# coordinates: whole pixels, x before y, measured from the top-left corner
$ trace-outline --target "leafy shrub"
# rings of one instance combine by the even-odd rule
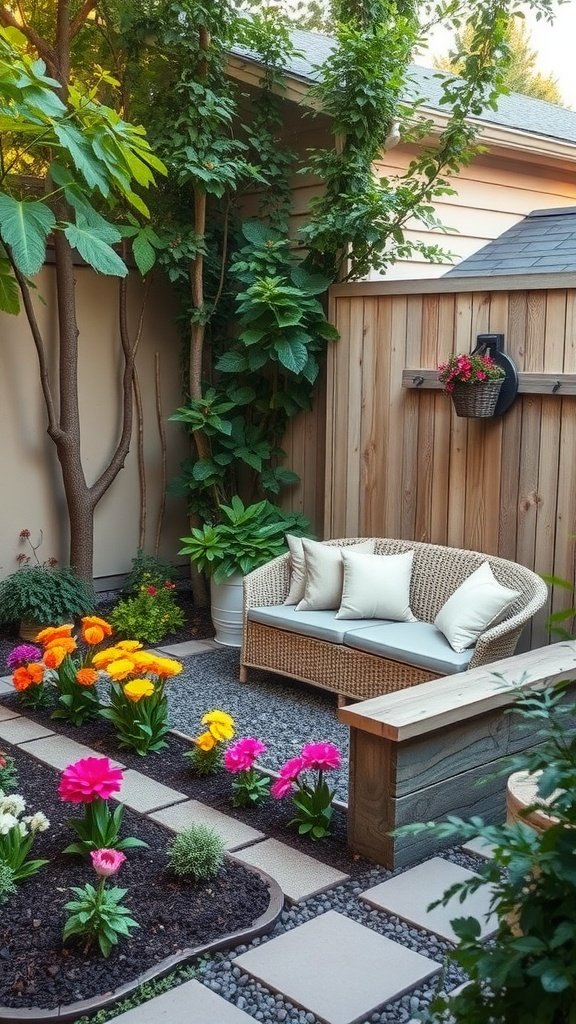
[[[222,866],[224,859],[224,842],[218,833],[209,827],[200,824],[193,825],[179,833],[170,841],[167,849],[169,865],[172,870],[178,877],[187,878],[196,881],[207,880],[215,877]]]
[[[9,622],[26,619],[41,623],[59,625],[68,621],[77,616],[88,614],[94,610],[94,593],[91,585],[79,577],[72,568],[44,565],[25,565],[0,582],[0,622]]]
[[[0,905],[7,902],[11,896],[15,894],[17,890],[14,878],[14,869],[7,863],[0,861]]]
[[[15,761],[12,756],[0,751],[0,791],[5,794],[17,789],[18,785],[18,773],[15,765]]]
[[[125,596],[137,594],[141,587],[153,585],[159,588],[170,582],[174,574],[174,566],[169,562],[138,549],[136,556],[132,560],[132,564],[130,572],[126,578],[122,592]]]
[[[160,588],[152,584],[142,585],[137,595],[119,601],[110,614],[109,621],[119,636],[136,640],[144,643],[155,644],[184,623],[184,614],[176,603],[174,596],[174,585],[168,581]]]

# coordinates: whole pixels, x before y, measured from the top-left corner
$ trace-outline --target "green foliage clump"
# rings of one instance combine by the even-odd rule
[[[25,565],[0,582],[0,622],[6,622],[27,619],[45,624],[58,625],[69,621],[75,617],[93,612],[95,604],[93,588],[71,568],[58,566],[54,567],[41,565]]]
[[[16,894],[17,888],[14,876],[15,874],[14,869],[7,863],[0,861],[0,905],[6,903],[12,895]]]
[[[286,551],[285,534],[290,533],[302,534],[306,532],[307,522],[303,517],[295,513],[287,513],[265,500],[246,507],[236,494],[229,505],[219,505],[222,522],[215,525],[206,524],[201,528],[193,528],[191,536],[182,539],[184,544],[180,554],[187,554],[200,571],[207,571],[217,583],[237,573],[246,574]]]
[[[142,549],[138,549],[136,556],[132,560],[131,569],[125,580],[122,592],[126,596],[137,593],[142,586],[151,586],[162,587],[171,582],[174,574],[174,567],[171,563],[152,554],[147,553]]]
[[[9,793],[16,790],[18,786],[18,773],[15,765],[15,761],[12,756],[0,751],[0,795]]]
[[[110,623],[119,636],[140,641],[144,643],[155,644],[184,623],[184,614],[174,599],[174,588],[172,584],[166,584],[157,587],[153,584],[141,585],[139,592],[135,596],[119,601],[109,616]]]
[[[488,826],[478,817],[465,822],[453,817],[442,823],[429,823],[403,827],[397,834],[414,835],[431,829],[436,837],[468,841],[479,834],[494,846],[493,855],[470,881],[452,886],[439,902],[445,905],[457,895],[461,901],[470,893],[490,884],[491,907],[497,918],[497,931],[490,944],[480,940],[481,925],[474,917],[459,917],[452,922],[459,943],[450,956],[468,975],[471,981],[454,997],[440,995],[432,1002],[427,1021],[441,1022],[449,1019],[456,1024],[478,1024],[528,1021],[532,1024],[567,1024],[574,1019],[574,996],[576,979],[576,711],[566,691],[574,682],[564,682],[535,694],[523,694],[516,707],[525,720],[540,725],[540,744],[508,760],[507,771],[522,770],[533,776],[538,789],[535,802],[524,810],[524,817],[543,805],[554,824],[540,832],[521,821],[499,826]]]
[[[178,877],[190,879],[194,881],[208,880],[214,878],[224,863],[224,842],[218,833],[209,827],[199,824],[193,825],[179,833],[170,842],[167,849],[169,865],[172,870]]]

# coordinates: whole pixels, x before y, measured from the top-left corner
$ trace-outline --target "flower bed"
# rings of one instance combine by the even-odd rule
[[[129,983],[136,985],[144,971],[169,969],[163,962],[170,956],[172,968],[183,950],[193,951],[251,927],[270,905],[270,889],[259,875],[227,860],[216,878],[204,884],[180,881],[168,868],[166,850],[170,834],[160,826],[126,810],[122,832],[147,842],[148,847],[129,850],[117,883],[127,890],[125,904],[140,927],[114,947],[106,960],[94,948],[84,953],[85,942],[73,937],[63,947],[62,934],[67,914],[64,907],[71,897],[70,887],[95,882],[94,871],[86,859],[63,854],[64,847],[75,837],[69,828],[70,807],[57,798],[58,773],[21,751],[3,745],[14,756],[20,779],[18,788],[33,810],[41,809],[50,819],[50,829],[37,835],[32,856],[50,860],[36,875],[19,885],[16,892],[0,909],[0,1019],[10,1019],[9,1008],[39,1007],[47,1009],[106,994]],[[70,1019],[80,1015],[81,1009],[76,1007]]]

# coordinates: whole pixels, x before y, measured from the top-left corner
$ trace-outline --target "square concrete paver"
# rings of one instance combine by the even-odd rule
[[[26,751],[32,754],[40,760],[61,771],[70,764],[87,757],[102,757],[102,754],[70,738],[59,735],[51,735],[42,739],[38,739],[26,744]],[[109,759],[114,767],[122,767],[121,763],[113,759]]]
[[[267,839],[237,853],[234,858],[240,862],[260,868],[272,876],[279,884],[284,894],[293,902],[298,902],[347,880],[349,876],[326,865],[315,859],[273,839]]]
[[[125,770],[121,789],[115,798],[124,803],[133,810],[144,813],[166,807],[187,799],[186,795],[155,781],[154,779],[136,770]]]
[[[187,801],[151,814],[151,819],[156,821],[173,831],[178,832],[194,824],[203,824],[214,828],[222,837],[226,850],[232,850],[237,849],[264,837],[262,833],[244,823],[195,800]]]
[[[53,730],[50,730],[22,716],[18,716],[5,720],[0,720],[0,738],[14,744],[27,743],[28,741],[37,739],[43,737],[48,737],[53,735]]]
[[[192,640],[161,647],[160,649],[163,654],[167,654],[175,658],[185,657],[209,652],[215,650],[222,650],[222,645],[217,644],[214,640],[206,639],[202,640]]]
[[[20,712],[15,710],[12,708],[8,708],[0,705],[0,722],[9,720],[20,716]]]
[[[490,860],[493,856],[495,846],[491,843],[481,837],[477,837],[462,845],[463,850],[480,856]]]
[[[191,980],[149,1001],[114,1018],[109,1024],[180,1024],[250,1024],[254,1019],[228,1002],[196,980]]]
[[[481,937],[485,938],[495,931],[497,922],[494,915],[487,921],[492,888],[486,885],[470,895],[461,903],[457,894],[446,906],[439,906],[432,910],[427,909],[429,905],[442,896],[447,889],[454,884],[474,877],[474,873],[460,866],[436,856],[362,893],[361,898],[376,908],[384,910],[417,926],[433,932],[454,943],[457,939],[450,922],[455,918],[472,916],[477,918],[481,926]]]
[[[14,689],[11,676],[0,677],[0,695],[6,693],[13,693]]]
[[[235,964],[272,990],[280,992],[292,1002],[315,1014],[328,1024],[355,1024],[366,1019],[384,1004],[421,984],[426,979],[440,970],[439,964],[392,941],[334,911],[329,911],[237,957]]]

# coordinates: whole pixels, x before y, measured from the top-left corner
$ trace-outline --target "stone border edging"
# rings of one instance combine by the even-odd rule
[[[177,967],[182,966],[191,960],[219,951],[233,945],[249,942],[253,939],[270,931],[280,916],[284,905],[284,895],[277,881],[260,869],[253,866],[243,865],[245,869],[256,874],[268,885],[270,892],[270,902],[268,908],[254,923],[251,927],[233,932],[211,942],[198,947],[184,949],[166,958],[133,980],[121,986],[113,992],[50,1009],[28,1007],[20,1009],[0,1006],[0,1023],[5,1024],[41,1024],[57,1021],[74,1021],[80,1016],[113,1006],[118,1001],[130,995],[143,984],[159,979]]]

